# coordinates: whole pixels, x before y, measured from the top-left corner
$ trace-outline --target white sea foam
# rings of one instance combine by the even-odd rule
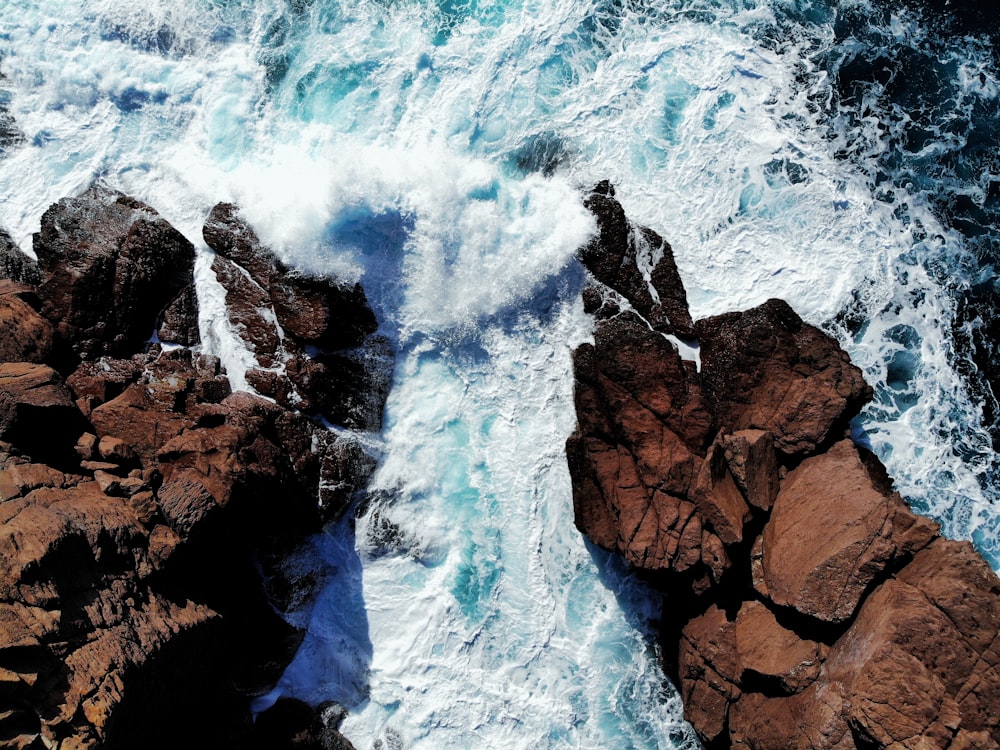
[[[309,636],[277,691],[315,699],[336,698],[352,708],[344,730],[362,748],[392,733],[414,747],[680,747],[691,741],[649,646],[647,617],[656,604],[601,552],[588,550],[573,526],[563,444],[573,425],[569,349],[588,335],[577,300],[581,273],[570,257],[592,228],[574,190],[611,178],[631,218],[670,239],[697,317],[784,297],[810,322],[827,325],[856,292],[867,324],[856,336],[833,326],[880,395],[861,420],[904,494],[960,537],[973,537],[998,568],[996,492],[977,481],[995,460],[950,359],[951,288],[929,268],[961,258],[961,237],[939,225],[916,188],[889,199],[875,191],[874,165],[885,145],[876,111],[859,131],[846,132],[830,119],[830,83],[817,55],[836,43],[822,26],[785,29],[779,44],[760,41],[778,13],[770,5],[693,3],[632,4],[543,0],[534,3],[228,2],[158,0],[127,8],[117,1],[0,3],[5,29],[0,45],[12,113],[28,139],[0,164],[0,222],[26,250],[44,208],[99,176],[153,205],[200,247],[197,269],[204,341],[237,373],[250,361],[232,337],[199,231],[215,201],[235,200],[279,255],[310,270],[361,279],[399,353],[375,484],[381,492],[357,525],[357,540],[346,525],[315,541],[309,559],[329,582],[312,609],[294,615],[310,624]],[[960,68],[968,101],[997,98],[997,83],[972,56]],[[899,17],[892,33],[919,35],[910,20]]]

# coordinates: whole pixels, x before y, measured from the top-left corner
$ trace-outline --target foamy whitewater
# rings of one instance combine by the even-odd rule
[[[309,270],[360,279],[398,356],[382,434],[359,436],[381,460],[365,510],[316,539],[294,561],[326,582],[313,605],[290,616],[309,630],[301,650],[263,707],[280,695],[340,702],[350,711],[341,731],[360,748],[695,748],[696,741],[659,666],[651,635],[661,604],[611,557],[587,545],[574,527],[564,442],[574,426],[570,351],[591,335],[579,296],[585,275],[573,256],[595,227],[581,205],[581,189],[610,178],[632,221],[653,227],[672,243],[696,318],[750,306],[776,296],[841,339],[878,394],[856,424],[857,439],[870,441],[913,506],[941,521],[948,536],[970,539],[1000,569],[998,466],[982,414],[956,364],[957,298],[996,277],[980,250],[940,209],[944,192],[983,208],[1000,175],[941,166],[972,141],[953,123],[997,116],[998,81],[991,53],[982,40],[935,38],[932,26],[910,11],[877,12],[865,2],[569,0],[225,0],[0,0],[0,96],[26,138],[0,161],[0,222],[27,252],[44,208],[98,178],[153,205],[200,248],[197,270],[204,347],[221,355],[237,388],[249,359],[229,331],[200,229],[212,204],[233,200],[282,257]],[[902,131],[918,114],[882,80],[859,86],[848,104],[841,84],[856,61],[931,49],[940,66],[935,84],[948,98],[929,108],[920,143]]]

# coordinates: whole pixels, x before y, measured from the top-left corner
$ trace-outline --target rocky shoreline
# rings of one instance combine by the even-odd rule
[[[666,594],[660,639],[667,670],[683,695],[686,716],[707,748],[834,750],[886,748],[1000,748],[1000,580],[969,544],[941,538],[937,524],[910,511],[875,455],[851,441],[849,423],[873,392],[833,339],[802,321],[786,303],[773,299],[752,310],[692,322],[669,245],[651,231],[631,227],[608,182],[600,184],[585,201],[598,220],[599,234],[580,254],[592,277],[583,302],[595,318],[594,341],[575,352],[577,430],[567,442],[577,527],[598,545],[617,552]],[[698,361],[684,361],[670,340],[697,346]]]
[[[34,242],[36,264],[0,234],[0,696],[0,745],[14,748],[173,747],[182,742],[251,748],[351,748],[337,730],[344,709],[282,700],[251,724],[249,702],[273,686],[304,636],[279,615],[309,597],[312,581],[287,575],[282,563],[304,539],[346,511],[375,465],[349,431],[378,431],[393,359],[361,288],[291,270],[263,245],[233,204],[216,205],[205,222],[204,241],[216,253],[212,270],[225,291],[228,323],[257,361],[242,376],[258,393],[234,391],[218,359],[200,353],[193,246],[149,206],[99,185],[46,210]],[[583,302],[595,319],[594,341],[575,352],[577,430],[567,443],[577,525],[597,545],[617,552],[666,594],[660,639],[668,672],[683,694],[686,715],[709,750],[1000,748],[1000,582],[969,544],[943,539],[936,524],[910,511],[876,457],[850,440],[849,422],[873,394],[838,344],[777,299],[746,312],[693,321],[669,245],[652,231],[631,226],[609,184],[602,182],[586,200],[601,231],[580,254],[592,277]]]
[[[79,197],[61,200],[46,211],[34,240],[37,265],[0,236],[0,622],[0,745],[15,748],[164,748],[186,743],[227,747],[275,747],[295,739],[299,747],[350,748],[335,729],[344,712],[328,706],[317,712],[282,701],[255,726],[250,722],[249,701],[273,687],[304,635],[278,614],[309,595],[309,581],[286,577],[281,561],[323,523],[343,513],[375,464],[346,430],[334,436],[321,421],[361,430],[378,429],[392,360],[361,287],[304,275],[278,261],[228,203],[215,207],[204,228],[205,242],[217,252],[213,269],[225,290],[229,322],[260,363],[244,376],[266,397],[233,390],[218,359],[200,353],[193,245],[147,205],[97,184]]]

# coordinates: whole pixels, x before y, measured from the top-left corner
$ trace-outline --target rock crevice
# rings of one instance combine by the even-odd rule
[[[592,278],[583,303],[595,316],[594,345],[582,345],[575,355],[577,428],[567,444],[577,526],[597,544],[618,553],[666,593],[661,635],[665,664],[685,700],[685,715],[708,748],[842,750],[1000,748],[1000,681],[997,632],[1000,627],[1000,581],[969,544],[941,538],[937,524],[910,511],[876,457],[850,440],[849,422],[872,396],[872,389],[833,339],[804,321],[784,302],[772,299],[753,309],[692,322],[669,245],[656,237],[662,270],[644,268],[636,237],[653,237],[650,231],[630,226],[608,183],[601,183],[584,202],[597,218],[599,233],[580,255]],[[694,338],[700,348],[700,371],[683,360],[665,334]]]
[[[388,381],[346,353],[354,369],[312,359],[305,345],[364,348],[375,331],[375,319],[360,287],[307,277],[277,262],[231,205],[215,208],[205,234],[248,267],[219,256],[219,280],[248,278],[268,296],[267,330],[281,332],[270,355],[282,362],[268,382],[287,399],[234,391],[218,360],[192,347],[199,341],[193,246],[148,205],[97,185],[76,198],[63,199],[46,211],[34,241],[37,266],[12,247],[0,247],[0,309],[0,623],[0,744],[14,748],[166,748],[188,743],[226,747],[262,747],[281,733],[279,720],[265,721],[268,739],[251,731],[249,701],[272,688],[304,635],[278,615],[284,603],[275,593],[309,583],[287,579],[281,561],[325,521],[343,512],[374,464],[357,444],[324,428],[320,415],[347,427],[375,429]],[[350,747],[333,726],[320,722],[315,747]],[[260,346],[249,325],[240,329],[248,347]],[[369,392],[361,376],[384,381],[383,389]],[[147,341],[154,329],[169,348]]]

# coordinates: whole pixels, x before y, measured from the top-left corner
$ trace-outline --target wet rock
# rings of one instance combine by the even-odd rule
[[[969,544],[939,539],[937,524],[908,510],[877,457],[843,438],[846,425],[872,392],[832,338],[803,323],[786,304],[775,299],[745,313],[730,313],[693,324],[700,346],[701,373],[682,361],[668,341],[627,308],[648,305],[627,222],[606,186],[587,202],[597,212],[601,235],[583,251],[586,264],[598,281],[585,291],[585,307],[595,315],[594,343],[581,345],[574,358],[577,429],[566,444],[577,526],[598,545],[617,551],[666,593],[660,639],[665,662],[685,702],[685,716],[709,748],[847,750],[1000,747],[1000,581]]]
[[[0,279],[6,279],[33,287],[41,283],[42,278],[37,262],[21,251],[8,233],[0,228]]]
[[[225,290],[230,323],[259,363],[246,372],[247,381],[254,389],[285,407],[320,414],[329,421],[353,429],[378,430],[391,375],[393,355],[386,339],[373,335],[378,326],[360,285],[343,285],[334,279],[315,277],[287,267],[264,245],[232,204],[219,204],[212,210],[203,230],[205,240],[217,253],[212,269]]]
[[[622,207],[614,198],[614,189],[608,182],[601,182],[585,200],[584,204],[597,218],[598,235],[580,251],[580,258],[596,279],[625,297],[633,307],[655,330],[690,339],[693,335],[692,320],[687,306],[686,293],[679,275],[670,246],[657,234],[647,228],[633,226],[628,220]]]
[[[204,240],[216,253],[242,268],[273,303],[277,321],[286,333],[302,344],[307,344],[328,350],[351,348],[359,345],[377,329],[377,323],[359,284],[343,285],[328,277],[315,277],[290,269],[262,244],[253,229],[239,214],[239,209],[235,205],[222,203],[214,207],[203,229]]]
[[[42,217],[41,229],[34,237],[34,250],[44,277],[38,293],[43,300],[43,313],[53,324],[57,334],[82,359],[91,359],[102,355],[127,356],[143,348],[155,329],[160,313],[182,289],[191,283],[195,248],[148,205],[96,184],[77,198],[66,198],[51,206]]]
[[[160,324],[157,330],[157,336],[162,342],[186,346],[194,346],[200,343],[200,335],[198,317],[199,313],[198,300],[194,284],[190,284],[182,289],[164,310]]]
[[[12,360],[0,365],[0,693],[17,711],[0,711],[0,731],[17,746],[38,747],[57,737],[62,747],[169,748],[192,740],[222,748],[247,744],[249,699],[272,689],[304,636],[277,613],[263,579],[295,587],[304,581],[286,577],[282,563],[300,541],[321,529],[321,503],[332,514],[343,511],[375,465],[355,441],[324,431],[292,405],[283,406],[249,393],[234,393],[218,360],[186,349],[144,344],[158,321],[161,340],[190,344],[198,327],[190,245],[148,206],[97,186],[79,198],[62,200],[47,211],[35,241],[45,279],[36,292],[11,280],[0,280],[0,323],[9,327],[3,344]],[[295,357],[307,358],[299,344],[282,332],[275,350],[277,388],[297,388],[282,368]],[[314,735],[323,747],[349,747],[336,730],[336,712],[322,710]],[[372,423],[359,383],[351,395],[330,405]],[[48,365],[22,361],[33,357],[56,363],[70,373],[66,381]],[[309,280],[302,299],[325,287]],[[271,268],[271,283],[282,284],[281,266]],[[301,301],[284,292],[292,307]]]

